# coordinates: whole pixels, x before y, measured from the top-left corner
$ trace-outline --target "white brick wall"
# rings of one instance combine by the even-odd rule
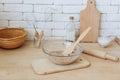
[[[24,27],[26,29],[27,28],[28,29],[33,27],[31,21],[26,21],[28,22],[24,21],[9,21],[9,25],[13,25],[9,27],[15,26],[13,27]],[[28,24],[29,23],[31,24]]]
[[[34,5],[34,12],[45,13],[46,10],[50,8],[49,7],[57,9],[56,13],[62,13],[62,6],[56,5]]]
[[[120,21],[120,14],[107,14],[107,21],[117,21],[115,22]]]
[[[81,5],[82,4],[82,0],[54,0],[54,4],[65,5]]]
[[[63,6],[63,13],[70,13],[68,14],[73,13],[81,13],[79,12],[85,8],[85,6]]]
[[[0,0],[0,3],[22,3],[22,0]]]
[[[43,21],[44,19],[44,14],[36,13],[25,13],[23,14],[24,20],[34,20],[34,19],[39,21]]]
[[[64,37],[66,32],[65,30],[60,30],[54,29],[52,32],[52,36],[58,37],[56,36],[60,37]]]
[[[0,20],[22,20],[23,18],[22,13],[16,12],[0,12]]]
[[[120,0],[111,0],[111,5],[118,5],[119,7],[120,3]]]
[[[44,13],[46,9],[50,6],[52,5],[35,5],[34,8],[34,12],[37,12]]]
[[[3,4],[0,4],[0,11],[3,11]]]
[[[101,29],[106,29],[104,30],[108,29],[106,30],[118,29],[119,25],[119,22],[102,22],[101,25]]]
[[[4,11],[8,11],[17,12],[32,12],[33,10],[33,5],[23,4],[5,4],[4,7]]]
[[[46,4],[44,5],[49,4],[53,4],[53,0],[23,0],[24,2],[24,3],[37,4],[42,4],[40,5]]]
[[[74,16],[75,20],[74,18],[74,21],[79,21],[80,14],[54,14],[53,17],[53,21],[69,21],[69,16]]]
[[[112,14],[110,13],[114,14],[112,13],[118,13],[119,11],[118,12],[119,8],[118,6],[97,6],[98,10],[102,13]]]
[[[1,19],[0,23],[0,27],[4,27],[8,26],[8,21],[2,21]]]
[[[65,37],[66,24],[67,24],[69,20],[69,16],[74,16],[75,18],[75,25],[76,31],[79,31],[80,25],[79,19],[80,17],[80,11],[84,9],[86,6],[87,0],[0,0],[0,27],[5,27],[9,26],[14,27],[22,27],[26,29],[29,32],[28,39],[33,39],[34,31],[34,29],[32,25],[34,19],[36,19],[37,29],[38,30],[40,31],[43,30],[45,31],[45,38],[48,39],[64,39]],[[102,13],[101,16],[100,35],[101,36],[114,36],[117,34],[119,34],[120,36],[120,0],[96,0],[96,5],[98,10]],[[44,11],[49,12],[45,15],[49,16],[49,17],[46,24],[45,22],[46,22]],[[48,14],[50,13],[49,9],[52,8],[52,14]]]
[[[46,22],[48,23],[42,22],[38,22],[37,25],[39,29],[46,30],[47,29],[52,30],[54,27],[54,22]]]

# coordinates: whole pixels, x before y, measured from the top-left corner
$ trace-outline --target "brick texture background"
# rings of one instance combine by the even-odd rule
[[[87,0],[0,0],[0,27],[22,27],[29,31],[28,39],[33,39],[34,31],[34,29],[32,25],[34,21],[36,22],[38,31],[44,30],[45,32],[45,37],[48,39],[65,39],[65,35],[66,25],[67,24],[69,20],[69,16],[74,16],[75,18],[75,23],[76,31],[79,31],[80,27],[79,16],[80,18],[80,11],[84,9],[86,6]],[[100,36],[113,36],[120,35],[120,0],[96,0],[96,6],[98,10],[102,13],[101,19],[100,32]],[[48,10],[50,11],[45,14],[45,12]],[[47,20],[46,22],[46,17],[47,15]]]

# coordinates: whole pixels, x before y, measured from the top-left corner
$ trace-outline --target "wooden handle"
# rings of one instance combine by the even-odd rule
[[[44,31],[40,31],[42,32],[39,34],[39,37],[37,43],[37,47],[40,47],[42,38],[44,35]]]
[[[86,36],[91,29],[91,27],[88,27],[79,37],[75,43],[74,42],[73,48],[75,48],[80,41]]]
[[[87,7],[91,6],[95,6],[95,0],[88,0],[87,3]]]
[[[88,0],[86,9],[89,11],[90,9],[90,11],[92,10],[95,11],[93,10],[97,11],[96,10],[99,12],[96,7],[95,2],[96,4],[95,0]]]
[[[106,59],[117,62],[119,61],[119,58],[115,56],[109,55],[111,54],[106,54],[105,59]]]
[[[87,54],[91,55],[104,59],[113,60],[111,61],[116,61],[116,63],[119,59],[119,58],[108,54],[108,53],[104,51],[96,50],[88,48],[84,48],[83,52]]]

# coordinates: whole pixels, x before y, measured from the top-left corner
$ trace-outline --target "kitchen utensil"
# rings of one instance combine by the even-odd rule
[[[35,32],[35,37],[38,38],[39,38],[39,34],[34,24],[33,25]]]
[[[67,71],[79,69],[86,68],[90,66],[90,62],[85,59],[82,57],[80,57],[76,62],[70,65],[58,65],[51,63],[48,59],[44,58],[46,59],[43,58],[43,59],[34,60],[32,63],[32,67],[35,73],[38,74],[45,75],[49,74],[62,72]]]
[[[24,44],[25,41],[27,36],[27,31],[22,28],[3,28],[5,29],[0,29],[0,47],[8,49],[11,49],[19,47]]]
[[[46,48],[43,48],[43,52],[48,55],[48,59],[52,62],[56,64],[63,65],[70,64],[74,62],[78,59],[82,52],[82,47],[79,45],[78,44],[76,51],[75,50],[74,54],[72,54],[69,56],[65,56],[61,53],[64,51],[58,51],[46,52],[48,51],[44,49]]]
[[[112,40],[113,42],[115,38],[113,37],[99,37],[98,40],[99,45],[104,48],[108,47],[112,42]]]
[[[38,38],[39,36],[39,34],[36,28],[36,23],[34,19],[32,22],[31,22],[26,21],[29,26],[31,25],[31,23],[33,24],[32,25],[35,31],[34,36],[34,38]],[[28,19],[27,16],[26,19]]]
[[[94,49],[84,47],[83,52],[90,55],[100,58],[109,60],[113,61],[117,61],[115,62],[119,61],[119,58],[115,56],[108,54],[107,52]]]
[[[97,42],[97,41],[99,34],[100,19],[100,15],[101,16],[99,11],[96,9],[95,4],[95,0],[88,0],[86,9],[81,11],[80,14],[80,33],[81,35],[83,31],[90,26],[91,26],[92,29],[91,30],[87,36],[82,40],[80,41],[83,42]]]
[[[76,42],[74,43],[67,49],[62,53],[64,56],[68,56],[68,55],[72,54],[72,53],[75,49],[76,47],[79,43],[88,33],[91,29],[91,27],[88,27],[79,37],[77,40],[78,41],[74,41]]]
[[[44,31],[42,31],[39,33],[38,34],[37,38],[35,35],[34,40],[34,45],[36,48],[40,48],[40,47],[42,40],[42,39],[44,35]]]
[[[36,47],[40,47],[42,40],[42,39],[44,35],[44,31],[41,31],[39,35],[39,37],[36,45],[38,46]]]

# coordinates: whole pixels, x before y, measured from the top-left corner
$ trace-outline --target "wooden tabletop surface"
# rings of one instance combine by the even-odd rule
[[[58,73],[47,75],[39,75],[35,74],[33,70],[32,71],[31,63],[33,60],[42,58],[46,58],[46,56],[42,51],[41,49],[36,48],[33,46],[33,42],[29,41],[27,41],[23,46],[17,49],[10,50],[0,49],[0,80],[120,80],[120,61],[118,62],[114,62],[107,60],[100,59],[89,55],[83,54],[81,55],[84,57],[88,60],[90,61],[91,65],[90,67],[82,69],[69,71],[65,72]],[[107,48],[102,49],[97,43],[82,43],[82,45],[87,46],[89,46],[95,49],[104,50],[110,53],[111,54],[118,56],[120,59],[120,46],[115,43],[111,44],[112,45]],[[51,43],[53,42],[48,41]]]

